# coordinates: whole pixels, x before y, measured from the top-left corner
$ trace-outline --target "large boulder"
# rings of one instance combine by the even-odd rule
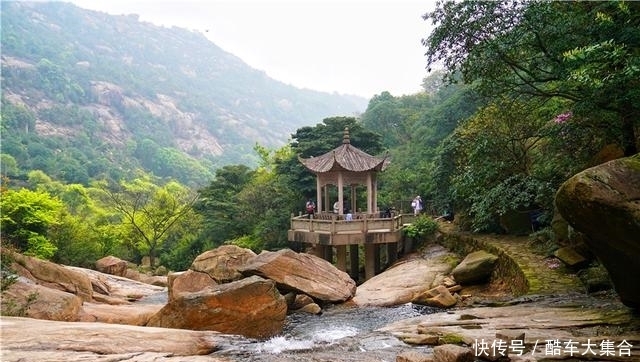
[[[237,269],[242,266],[250,259],[257,255],[249,249],[239,247],[235,245],[224,245],[215,249],[207,251],[197,256],[192,263],[190,269],[199,272],[203,272],[208,274],[219,284],[238,280],[243,278],[242,273]]]
[[[275,282],[255,276],[213,287],[198,292],[183,294],[170,301],[148,321],[148,326],[170,328],[201,330],[211,330],[231,334],[236,334],[251,338],[265,338],[273,336],[281,332],[284,325],[287,309],[285,298],[277,290]]]
[[[12,267],[17,274],[45,287],[59,290],[77,295],[84,301],[92,301],[93,290],[91,282],[87,276],[70,268],[47,261],[31,257],[16,253],[12,253],[14,261]]]
[[[207,288],[216,286],[218,284],[209,274],[192,270],[188,270],[182,272],[170,273],[168,277],[169,285],[169,290],[168,297],[170,301],[177,297],[186,293],[198,292]]]
[[[469,285],[486,281],[491,275],[498,257],[483,250],[478,250],[467,255],[464,260],[453,269],[452,274],[455,280],[462,285],[466,284]]]
[[[128,268],[128,262],[119,258],[112,256],[106,256],[96,261],[95,267],[97,271],[108,274],[115,275],[123,277],[126,276],[126,272]]]
[[[283,249],[276,252],[265,251],[248,261],[248,263],[239,269],[244,275],[258,275],[276,282],[279,288],[298,291],[306,294],[318,300],[330,302],[341,302],[351,299],[356,293],[356,283],[350,278],[348,274],[338,269],[326,260],[307,253],[297,253],[289,249]]]
[[[2,297],[0,301],[2,305],[2,313],[5,315],[11,315],[22,316],[39,319],[62,321],[77,321],[83,302],[81,298],[73,294],[55,289],[49,288],[39,285],[28,279],[21,277],[2,293]]]
[[[439,245],[431,245],[425,252],[425,258],[417,257],[404,259],[397,262],[389,268],[358,286],[356,294],[352,300],[357,306],[392,306],[405,304],[411,302],[415,297],[432,288],[450,272],[452,268],[448,260],[456,256]]]
[[[640,309],[640,283],[633,276],[640,274],[640,202],[640,153],[632,157],[617,159],[580,172],[562,184],[556,195],[556,204],[564,219],[575,229],[586,235],[585,242],[602,263],[609,273],[617,293],[625,305]]]

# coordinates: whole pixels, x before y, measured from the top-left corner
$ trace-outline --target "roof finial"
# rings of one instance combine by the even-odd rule
[[[343,140],[342,143],[345,144],[350,144],[350,140],[349,129],[348,127],[345,127],[343,136]]]

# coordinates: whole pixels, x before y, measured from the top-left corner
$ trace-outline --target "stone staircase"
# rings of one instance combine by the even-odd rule
[[[499,257],[497,267],[495,272],[499,278],[509,281],[513,293],[517,295],[554,295],[576,293],[585,293],[585,288],[579,278],[556,259],[546,257],[535,252],[531,246],[529,238],[525,236],[521,236],[486,234],[474,234],[455,231],[454,226],[448,223],[440,223],[440,230],[443,234],[442,244],[463,256],[473,251],[484,250]]]

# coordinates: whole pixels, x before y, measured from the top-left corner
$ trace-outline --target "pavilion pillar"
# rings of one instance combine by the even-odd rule
[[[372,176],[370,172],[368,172],[367,175],[366,183],[367,191],[367,214],[369,214],[375,212],[375,208],[373,206],[373,193]]]
[[[322,187],[321,183],[320,176],[316,176],[316,203],[317,203],[316,207],[316,211],[321,211],[322,209]]]
[[[328,192],[328,187],[326,184],[323,188],[324,197],[323,199],[325,207],[324,208],[326,212],[331,212],[330,208],[332,205],[332,203],[330,203]],[[322,212],[322,209],[321,210]]]
[[[375,276],[376,266],[376,245],[372,243],[365,243],[365,281],[370,279]]]
[[[339,210],[339,214],[342,215],[343,213],[344,198],[343,185],[343,177],[342,172],[339,172],[338,175],[338,200],[340,205]]]
[[[350,263],[349,261],[350,271],[350,275],[353,280],[357,282],[359,278],[359,245],[357,244],[353,244],[349,245],[349,255]]]
[[[351,212],[355,214],[357,212],[356,197],[356,190],[354,185],[352,184],[350,187],[350,204],[351,202],[350,208]]]
[[[346,266],[347,250],[346,245],[339,245],[335,247],[336,249],[336,267],[340,270],[344,272],[346,272]]]
[[[377,204],[377,175],[375,174],[371,175],[372,179],[372,187],[371,191],[372,199],[372,212],[374,213],[378,213]]]

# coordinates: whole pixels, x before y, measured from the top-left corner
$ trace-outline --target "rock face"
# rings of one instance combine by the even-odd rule
[[[341,271],[327,261],[313,255],[305,253],[297,253],[289,249],[283,249],[276,252],[264,252],[248,261],[246,265],[238,269],[245,275],[258,275],[276,282],[280,288],[302,292],[318,300],[330,302],[342,302],[352,298],[356,291],[356,284],[347,273]]]
[[[0,321],[2,328],[2,361],[119,361],[123,360],[136,361],[222,361],[208,355],[218,349],[225,340],[224,336],[215,332],[178,330],[110,324],[74,322],[75,323],[49,321],[26,318],[2,317]],[[198,356],[206,356],[206,359],[198,359]]]
[[[640,203],[640,153],[632,157],[614,160],[586,170],[573,176],[560,187],[556,195],[556,204],[564,219],[575,229],[586,235],[585,242],[606,268],[611,278],[617,293],[625,305],[640,309],[640,284],[634,276],[640,275]]]
[[[199,272],[203,272],[208,274],[219,284],[230,282],[243,278],[242,272],[238,271],[238,267],[242,266],[250,259],[257,255],[249,249],[242,248],[234,245],[224,245],[201,254],[193,261],[190,269]]]
[[[190,293],[200,291],[204,289],[218,285],[212,277],[205,273],[192,270],[182,272],[172,273],[168,276],[169,286],[169,290],[168,297],[170,301],[177,297],[186,293]]]
[[[429,258],[416,258],[400,261],[380,274],[375,276],[358,286],[356,294],[352,301],[359,306],[382,306],[380,307],[399,305],[411,302],[415,297],[432,288],[451,271],[452,266],[446,262],[447,256],[454,256],[440,245],[431,245],[428,250]]]
[[[483,250],[479,250],[468,254],[462,262],[452,270],[452,274],[457,283],[464,284],[472,284],[485,281],[490,277],[498,257]]]
[[[147,326],[199,330],[209,330],[232,334],[236,334],[252,338],[264,338],[273,336],[281,332],[283,328],[287,310],[287,305],[285,299],[278,291],[274,282],[257,276],[253,276],[241,280],[220,285],[197,292],[183,294],[168,303],[149,320]]]
[[[84,301],[92,301],[93,290],[91,282],[87,276],[83,274],[66,267],[46,261],[20,254],[14,253],[13,257],[15,261],[13,267],[17,274],[29,279],[36,283],[46,287],[74,294],[81,298]]]
[[[6,315],[20,315],[38,319],[61,321],[73,321],[77,320],[83,302],[81,298],[73,294],[55,289],[45,287],[37,284],[23,277],[21,277],[5,291],[3,291],[0,301],[2,305],[2,312]]]

